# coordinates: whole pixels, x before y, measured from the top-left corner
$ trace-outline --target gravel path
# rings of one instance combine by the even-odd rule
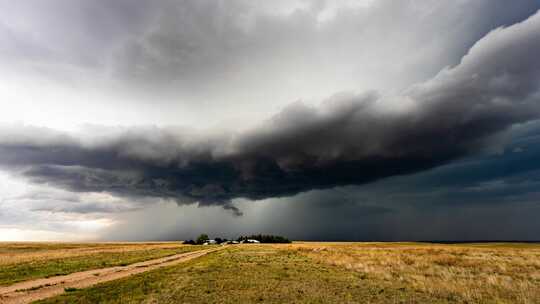
[[[25,281],[4,287],[0,287],[0,303],[5,304],[19,304],[26,303],[55,296],[64,293],[66,288],[85,288],[100,283],[114,280],[155,269],[180,263],[205,255],[223,248],[224,247],[216,248],[179,254],[132,264],[125,266],[120,266],[105,268],[73,273],[68,275]]]

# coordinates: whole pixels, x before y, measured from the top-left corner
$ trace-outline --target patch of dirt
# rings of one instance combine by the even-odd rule
[[[27,303],[55,296],[63,293],[67,290],[71,290],[89,287],[100,283],[114,280],[155,269],[180,263],[199,257],[221,249],[224,247],[216,248],[185,253],[178,254],[162,258],[145,261],[124,266],[119,266],[73,273],[66,275],[20,282],[6,287],[0,287],[0,303],[5,304],[20,304]]]

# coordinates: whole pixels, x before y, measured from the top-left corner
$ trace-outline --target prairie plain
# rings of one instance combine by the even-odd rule
[[[79,244],[74,243],[0,243],[0,286],[5,286],[18,282],[33,279],[44,278],[68,274],[81,271],[116,266],[123,266],[134,263],[200,249],[200,246],[184,246],[177,243],[86,243]]]
[[[0,280],[5,287],[14,282],[52,275],[57,271],[64,273],[107,267],[111,265],[124,265],[174,254],[212,249],[219,249],[186,261],[157,269],[142,272],[118,279],[96,284],[87,288],[66,288],[63,294],[42,299],[37,303],[540,303],[540,244],[511,243],[445,244],[413,243],[351,243],[295,242],[291,244],[251,244],[216,246],[189,246],[172,243],[125,243],[85,244],[5,243],[0,245]],[[74,267],[59,267],[59,260],[76,262]],[[31,293],[36,291],[24,290],[19,293]]]

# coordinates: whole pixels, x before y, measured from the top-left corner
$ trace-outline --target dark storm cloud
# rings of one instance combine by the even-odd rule
[[[396,189],[407,189],[407,193],[401,196],[400,201],[427,201],[431,207],[442,206],[458,208],[464,206],[491,206],[499,204],[506,205],[510,208],[538,202],[540,179],[540,146],[538,122],[531,124],[526,124],[518,128],[527,130],[526,134],[518,134],[522,131],[512,130],[512,141],[499,153],[474,157],[463,161],[438,168],[434,170],[404,179],[400,182],[392,181],[395,186],[381,185],[386,191],[400,192]],[[529,133],[532,129],[535,133]]]
[[[72,191],[91,192],[103,191],[126,196],[144,196],[174,199],[181,203],[197,202],[201,205],[221,205],[240,214],[229,202],[235,198],[260,199],[287,196],[310,190],[368,183],[385,177],[422,171],[472,154],[486,147],[492,137],[514,125],[539,118],[540,86],[540,63],[536,58],[540,50],[540,13],[512,27],[496,29],[478,42],[456,67],[445,69],[432,79],[409,88],[400,95],[380,96],[376,93],[335,95],[316,108],[295,102],[257,128],[237,134],[154,128],[110,129],[110,134],[86,138],[39,128],[11,126],[0,131],[0,165],[37,183],[49,183]]]
[[[533,125],[525,124],[510,131],[511,138],[497,154],[491,151],[412,175],[392,177],[373,183],[356,186],[349,186],[320,191],[311,191],[287,198],[263,201],[252,205],[263,210],[258,212],[248,209],[249,203],[236,204],[250,217],[257,218],[251,222],[242,222],[237,233],[256,231],[284,234],[296,240],[401,240],[538,240],[537,232],[540,228],[537,218],[540,208],[539,200],[540,196],[540,130],[536,121]],[[181,234],[183,227],[175,233]]]

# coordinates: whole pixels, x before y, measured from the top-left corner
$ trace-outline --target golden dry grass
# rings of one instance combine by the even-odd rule
[[[427,293],[437,298],[444,298],[458,302],[487,303],[540,303],[540,245],[502,244],[441,245],[435,244],[395,243],[363,243],[351,244],[301,243],[286,246],[286,250],[296,250],[319,262],[340,266],[361,273],[370,278],[410,287],[414,290]]]
[[[154,271],[76,291],[43,302],[46,303],[251,303],[255,302],[276,303],[540,303],[540,244],[466,244],[452,245],[417,243],[319,243],[301,242],[290,244],[272,244],[227,246],[224,250],[183,264]],[[15,251],[43,259],[59,251],[74,255],[102,250],[129,250],[146,246],[180,246],[173,244],[136,244],[95,244],[84,249],[72,244],[54,244],[47,248],[15,248],[0,250],[0,256]],[[92,259],[97,254],[91,254],[69,259]],[[48,266],[56,259],[41,261]]]
[[[317,263],[296,250],[284,250],[280,247],[266,244],[258,245],[246,245],[227,246],[222,250],[188,262],[155,271],[151,271],[130,277],[63,294],[59,296],[41,301],[38,303],[78,303],[82,304],[97,303],[123,304],[132,303],[235,303],[387,303],[450,303],[446,300],[433,299],[424,294],[414,293],[389,286],[383,282],[363,280],[358,273],[333,265]]]
[[[177,243],[103,243],[99,244],[51,243],[0,243],[0,285],[7,285],[26,280],[62,275],[80,271],[116,266],[122,266],[134,263],[190,251],[196,250],[201,246],[188,246]]]
[[[41,261],[54,259],[76,257],[101,253],[127,252],[132,251],[158,249],[173,249],[183,245],[171,242],[127,243],[71,243],[39,242],[0,242],[0,265],[15,264],[19,263]]]

